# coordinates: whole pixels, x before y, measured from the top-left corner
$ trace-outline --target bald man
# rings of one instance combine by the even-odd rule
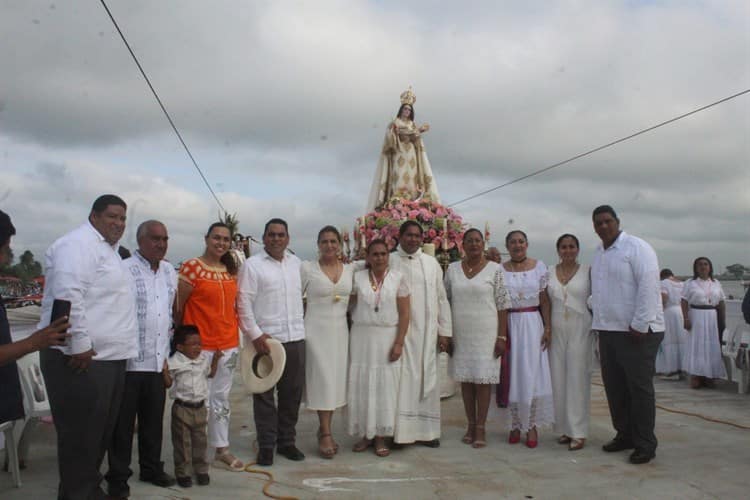
[[[498,248],[493,246],[493,247],[488,248],[486,252],[486,256],[487,260],[492,261],[497,263],[501,263],[501,253]]]

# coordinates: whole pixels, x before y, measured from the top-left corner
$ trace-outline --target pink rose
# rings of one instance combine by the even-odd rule
[[[437,235],[437,231],[434,229],[432,228],[428,230],[427,235],[429,239],[435,238]]]

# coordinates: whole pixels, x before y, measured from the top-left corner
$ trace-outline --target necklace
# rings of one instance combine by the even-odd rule
[[[527,259],[526,255],[523,258],[519,260],[511,259],[510,263],[511,267],[511,271],[515,272],[519,272],[519,271],[516,266],[516,264],[523,264]],[[519,270],[524,272],[524,269]]]
[[[710,279],[704,280],[700,278],[696,281],[704,293],[708,303],[708,305],[712,305],[712,282]],[[708,286],[704,286],[704,282],[706,285]]]
[[[465,273],[469,279],[479,273],[483,268],[486,262],[485,258],[481,255],[478,262],[470,267],[467,260],[465,260],[461,263],[463,264]]]
[[[343,273],[343,266],[339,267],[340,263],[337,261],[334,263],[335,271],[332,278],[328,271],[332,266],[330,265],[325,265],[320,261],[318,261],[319,267],[322,272],[328,277],[332,284],[332,288],[333,302],[336,303],[340,301],[342,297],[336,291],[336,287]]]
[[[579,267],[580,267],[578,263],[574,263],[569,273],[566,273],[563,265],[559,264],[556,269],[559,271],[558,276],[559,280],[562,285],[567,285],[572,278],[573,278],[577,271]]]
[[[371,269],[369,272],[370,284],[376,298],[375,303],[374,311],[379,313],[379,308],[381,297],[381,292],[384,281],[386,278],[389,271],[387,268],[381,279],[379,281]]]

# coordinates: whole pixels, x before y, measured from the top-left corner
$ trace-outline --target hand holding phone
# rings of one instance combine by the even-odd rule
[[[44,328],[35,332],[30,336],[34,352],[51,346],[63,346],[67,345],[67,340],[70,335],[66,333],[67,329],[71,326],[66,315],[55,320],[51,324]]]
[[[50,321],[50,325],[38,333],[49,329],[48,334],[54,337],[56,342],[47,345],[67,345],[66,341],[69,336],[67,334],[67,330],[70,326],[68,321],[71,309],[71,301],[60,299],[55,299],[53,302]],[[64,321],[59,321],[64,317]]]

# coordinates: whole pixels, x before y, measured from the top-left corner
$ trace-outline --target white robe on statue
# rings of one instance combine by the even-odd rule
[[[440,204],[440,199],[421,135],[413,121],[396,118],[388,126],[369,196],[366,212],[370,212],[381,207],[393,197],[399,197],[411,200],[421,197]]]
[[[444,288],[442,270],[436,259],[423,253],[421,249],[410,256],[399,247],[398,251],[390,256],[389,267],[402,273],[407,280],[410,293],[410,325],[406,336],[402,359],[402,370],[399,392],[394,441],[400,444],[412,443],[416,441],[429,441],[440,438],[440,385],[438,381],[438,350],[437,345],[438,335],[452,337],[452,327],[450,309]]]

